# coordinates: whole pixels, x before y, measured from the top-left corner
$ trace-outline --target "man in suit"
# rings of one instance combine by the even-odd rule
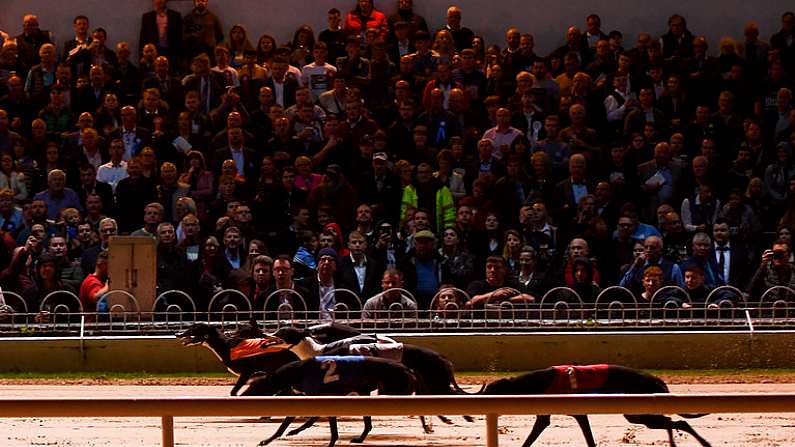
[[[558,221],[562,223],[569,222],[576,214],[579,200],[586,195],[593,193],[593,185],[587,182],[586,175],[587,166],[585,156],[581,154],[573,154],[569,160],[569,177],[556,185],[554,191],[555,202],[559,207],[556,212]]]
[[[379,283],[383,270],[373,258],[367,254],[367,241],[365,235],[358,231],[352,231],[348,237],[348,247],[350,255],[341,259],[339,267],[340,285],[344,288],[352,290],[363,300],[377,294],[380,290]]]
[[[285,255],[281,255],[273,262],[273,275],[274,283],[273,288],[260,295],[263,300],[261,306],[268,305],[263,309],[267,312],[274,312],[287,310],[283,308],[279,309],[281,305],[289,305],[295,311],[317,311],[318,301],[311,299],[309,291],[300,284],[293,280],[294,271],[289,256]],[[283,291],[271,297],[270,295],[279,290]],[[270,313],[266,318],[275,316]],[[303,303],[307,304],[305,309]],[[269,301],[266,299],[270,297]]]
[[[215,152],[214,163],[216,176],[220,176],[222,166],[224,161],[230,159],[234,160],[237,168],[238,175],[245,178],[247,183],[252,184],[256,181],[258,175],[260,163],[254,150],[245,146],[245,141],[243,131],[240,127],[234,127],[227,130],[227,136],[228,146],[219,149]]]
[[[202,113],[207,113],[219,106],[225,87],[225,79],[222,73],[210,70],[210,59],[207,54],[203,53],[193,58],[191,65],[192,74],[185,77],[183,81],[183,86],[186,91],[193,90],[198,91],[200,95],[200,109]]]
[[[714,241],[710,254],[710,256],[714,261],[718,271],[726,285],[734,286],[743,290],[747,283],[749,270],[748,268],[750,259],[748,251],[741,244],[733,243],[730,239],[730,226],[728,221],[723,218],[718,218],[712,226],[712,233]]]
[[[156,88],[160,91],[162,99],[172,106],[181,104],[184,98],[182,84],[177,78],[169,74],[170,66],[169,59],[164,56],[159,56],[155,59],[154,66],[154,75],[143,81],[143,89]]]
[[[81,203],[85,207],[87,195],[96,194],[102,199],[103,211],[106,215],[112,215],[114,207],[114,195],[112,187],[108,184],[97,180],[96,175],[96,168],[91,163],[81,163],[79,170],[80,185],[75,188]]]
[[[150,143],[151,138],[151,134],[149,130],[137,125],[137,114],[136,109],[132,106],[123,106],[120,112],[123,125],[111,133],[110,140],[120,139],[124,142],[125,148],[125,152],[123,158],[124,161],[128,161],[135,156],[146,146]]]
[[[654,159],[643,163],[638,166],[638,177],[641,182],[640,187],[645,206],[642,211],[646,221],[652,221],[657,208],[662,204],[673,204],[678,193],[677,186],[680,182],[682,169],[680,163],[673,161],[669,143],[663,142],[656,145],[654,152]]]
[[[299,85],[294,76],[288,73],[288,62],[285,58],[279,57],[275,57],[271,65],[272,66],[271,77],[264,81],[262,85],[270,88],[274,95],[275,103],[281,105],[285,110],[296,103],[296,91]]]
[[[66,60],[72,54],[89,45],[91,41],[91,38],[88,32],[89,28],[89,19],[83,15],[77,15],[73,21],[73,25],[75,32],[75,36],[71,39],[65,42],[63,46],[63,50],[61,60]]]
[[[159,55],[163,55],[169,57],[173,57],[179,54],[182,38],[182,18],[179,12],[167,8],[168,0],[153,0],[153,10],[142,14],[139,42],[139,53],[141,53],[144,46],[150,43],[155,45]]]
[[[309,293],[304,297],[310,307],[318,308],[320,312],[320,319],[331,319],[338,304],[340,309],[347,317],[352,315],[344,313],[345,308],[352,311],[361,309],[361,303],[348,293],[338,293],[334,291],[338,288],[337,269],[338,258],[336,250],[327,246],[318,252],[317,272],[298,281]]]

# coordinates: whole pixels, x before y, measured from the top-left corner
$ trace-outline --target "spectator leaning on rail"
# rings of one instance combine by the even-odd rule
[[[465,303],[466,308],[480,309],[484,308],[486,304],[498,304],[502,302],[521,303],[535,302],[535,298],[531,295],[526,294],[518,291],[520,287],[513,279],[508,277],[508,270],[504,258],[495,255],[487,257],[485,269],[485,279],[471,282],[467,288],[467,292],[470,296],[470,300]]]

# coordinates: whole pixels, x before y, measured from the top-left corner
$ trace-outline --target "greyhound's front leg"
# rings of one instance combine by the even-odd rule
[[[550,424],[550,415],[537,415],[535,423],[531,431],[523,445],[523,447],[530,447],[533,443],[540,435]]]
[[[596,445],[589,422],[587,415],[577,415],[573,416],[577,421],[586,440],[588,447],[596,447]]]
[[[299,427],[287,433],[287,436],[293,436],[303,431],[308,428],[309,428],[315,424],[319,418],[320,417],[309,417],[306,422]]]
[[[338,436],[337,421],[336,417],[329,417],[329,426],[330,428],[331,438],[327,447],[333,447],[338,439]]]
[[[238,391],[247,383],[251,376],[250,374],[245,373],[241,373],[238,378],[238,379],[230,392],[231,397],[232,396],[236,396]]]
[[[292,422],[294,421],[295,417],[286,417],[282,423],[275,433],[270,437],[260,442],[258,446],[263,446],[267,445],[276,439],[280,437]]]
[[[351,440],[351,443],[363,443],[365,439],[371,430],[372,428],[372,422],[370,416],[364,416],[364,429],[360,436]]]

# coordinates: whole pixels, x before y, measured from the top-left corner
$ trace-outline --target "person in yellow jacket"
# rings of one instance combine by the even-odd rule
[[[452,195],[448,187],[435,180],[432,175],[433,170],[429,163],[420,163],[417,168],[416,183],[406,186],[403,190],[401,210],[401,225],[405,224],[416,209],[421,208],[426,208],[434,211],[432,226],[437,234],[441,233],[443,229],[455,225],[455,207]]]

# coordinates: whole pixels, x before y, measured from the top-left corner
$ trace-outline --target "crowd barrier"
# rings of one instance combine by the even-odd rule
[[[85,310],[77,295],[67,291],[54,291],[43,298],[38,309],[30,309],[21,295],[4,290],[0,304],[0,333],[68,333],[77,331],[98,335],[106,333],[170,333],[200,320],[234,326],[255,319],[267,329],[275,329],[283,325],[309,325],[321,322],[334,321],[365,329],[447,331],[453,330],[559,328],[669,328],[673,327],[704,328],[781,328],[795,324],[795,290],[781,286],[770,288],[754,300],[736,288],[726,285],[712,290],[703,302],[693,302],[685,289],[674,286],[663,287],[649,300],[639,299],[628,289],[614,285],[603,290],[593,302],[584,302],[574,289],[556,286],[533,303],[487,302],[482,308],[471,309],[464,305],[470,298],[464,290],[452,288],[457,300],[441,301],[440,296],[451,289],[442,290],[431,300],[429,309],[413,309],[396,303],[383,310],[365,312],[363,300],[352,290],[335,289],[338,305],[325,311],[308,310],[307,299],[291,289],[276,289],[260,303],[252,303],[246,295],[235,289],[220,290],[211,297],[206,307],[200,308],[195,299],[183,291],[172,290],[161,293],[149,309],[142,308],[134,296],[124,291],[110,291],[105,297],[120,293],[130,305],[113,304],[101,313]],[[418,302],[409,290],[391,289],[409,300]],[[278,301],[285,295],[290,296],[290,303]]]
[[[795,393],[763,394],[739,394],[554,395],[524,396],[416,396],[277,397],[222,397],[128,398],[0,398],[0,417],[8,418],[99,417],[161,417],[162,447],[174,447],[174,417],[204,417],[328,415],[345,416],[395,416],[429,414],[458,415],[486,415],[486,447],[498,447],[498,419],[500,415],[557,414],[575,415],[588,414],[775,413],[795,413]]]

